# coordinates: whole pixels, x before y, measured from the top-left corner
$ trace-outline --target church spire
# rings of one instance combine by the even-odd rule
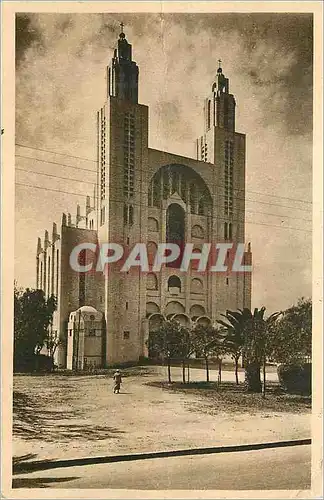
[[[224,76],[221,59],[219,59],[216,75],[213,82],[211,95],[206,99],[204,112],[205,116],[205,133],[213,127],[219,127],[234,132],[235,130],[235,100],[233,95],[229,93],[229,79]]]
[[[219,96],[222,92],[228,94],[229,92],[229,79],[224,76],[221,64],[222,62],[220,58],[218,61],[218,67],[214,83],[213,82],[212,91],[215,92],[215,90]]]
[[[124,24],[122,21],[120,24],[121,31],[117,43],[117,47],[114,51],[114,55],[110,66],[108,69],[108,92],[109,96],[115,97],[135,103],[138,103],[138,78],[139,70],[137,65],[132,59],[132,46],[128,42],[124,30]]]

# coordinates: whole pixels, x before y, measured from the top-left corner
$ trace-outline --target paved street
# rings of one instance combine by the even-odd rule
[[[56,488],[95,488],[118,489],[195,489],[226,490],[240,489],[244,490],[263,489],[293,489],[304,490],[310,488],[311,459],[311,446],[306,445],[283,448],[243,452],[225,453],[210,455],[201,455],[188,457],[164,458],[105,464],[62,468],[14,476],[14,487],[29,488],[49,487]]]

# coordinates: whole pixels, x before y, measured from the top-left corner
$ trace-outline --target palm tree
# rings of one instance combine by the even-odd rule
[[[254,309],[253,314],[249,308],[240,309],[237,311],[227,311],[224,316],[227,322],[218,319],[218,322],[227,328],[228,333],[227,340],[233,354],[236,364],[236,380],[238,384],[238,363],[240,355],[242,355],[245,371],[245,381],[248,392],[262,392],[262,387],[260,373],[261,366],[263,363],[264,371],[264,381],[265,379],[265,364],[268,346],[267,339],[267,334],[271,325],[281,313],[274,313],[266,319],[264,317],[265,311],[265,307]]]
[[[259,308],[261,309],[255,308],[253,313],[248,309],[244,309],[247,320],[245,331],[244,354],[246,361],[245,374],[247,387],[250,392],[262,392],[262,387],[260,377],[261,364],[263,367],[263,379],[264,383],[263,388],[263,394],[265,397],[266,379],[266,359],[270,349],[270,331],[274,323],[282,312],[276,312],[272,314],[267,318],[263,317],[265,316],[266,307]]]
[[[236,312],[227,311],[223,316],[227,319],[228,324],[221,320],[217,322],[226,328],[226,334],[224,340],[224,346],[233,359],[235,363],[235,374],[236,384],[239,384],[238,374],[239,360],[242,355],[243,348],[244,344],[244,336],[243,329],[239,327],[239,323],[236,318]]]

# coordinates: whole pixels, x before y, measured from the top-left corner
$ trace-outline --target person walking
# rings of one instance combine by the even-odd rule
[[[114,382],[114,393],[115,393],[119,394],[120,390],[121,382],[122,384],[122,379],[120,371],[117,369],[113,376]]]

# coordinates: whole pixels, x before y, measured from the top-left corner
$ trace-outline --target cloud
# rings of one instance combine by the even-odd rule
[[[41,45],[42,39],[41,32],[34,27],[32,21],[32,17],[27,14],[21,14],[16,17],[15,35],[16,43],[16,66],[19,66],[19,64],[24,58],[25,53],[29,47],[36,47]]]

